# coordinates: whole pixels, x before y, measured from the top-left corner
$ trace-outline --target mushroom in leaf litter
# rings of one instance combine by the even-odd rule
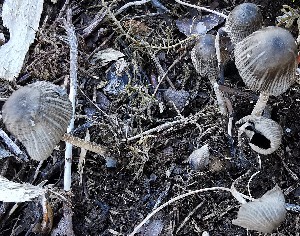
[[[279,27],[271,26],[257,31],[253,33],[238,43],[237,43],[234,51],[235,57],[235,63],[240,75],[247,86],[254,91],[260,91],[260,96],[252,112],[252,115],[260,116],[264,109],[270,95],[278,96],[286,91],[296,80],[297,58],[297,46],[293,37],[290,32]]]
[[[265,193],[262,197],[251,202],[246,203],[241,206],[238,213],[237,219],[233,220],[232,223],[239,226],[246,228],[250,230],[255,230],[264,233],[272,233],[284,220],[286,215],[285,200],[284,196],[281,189],[276,185],[274,188]]]
[[[69,124],[72,114],[72,105],[68,98],[68,96],[64,89],[49,82],[41,81],[23,87],[13,92],[4,105],[3,104],[2,113],[3,121],[8,131],[21,141],[31,158],[38,161],[42,161],[50,156],[56,144],[61,140],[63,140],[91,151],[104,155],[107,150],[100,146],[66,134],[65,133]]]
[[[35,160],[44,160],[51,154],[55,146],[60,140],[62,136],[66,131],[72,115],[72,106],[65,91],[60,87],[48,82],[37,82],[21,88],[13,93],[5,103],[2,110],[3,120],[9,132],[10,132],[18,138],[26,148],[29,155]]]
[[[189,164],[192,169],[195,170],[203,170],[209,163],[210,152],[209,151],[209,145],[207,144],[205,145],[204,145],[200,148],[193,151],[190,155],[188,159]]]
[[[261,154],[267,155],[272,153],[278,149],[281,143],[282,135],[283,132],[281,126],[276,122],[266,117],[260,116],[249,115],[239,120],[236,124],[243,124],[239,129],[238,134],[239,146],[241,146],[241,136],[244,132],[249,139],[249,144],[252,149],[257,152]]]
[[[212,85],[216,96],[220,111],[223,115],[227,114],[227,110],[222,92],[220,91],[218,86],[217,79],[219,76],[219,71],[218,62],[215,45],[215,35],[207,34],[201,37],[200,37],[198,41],[194,47],[191,52],[191,58],[194,66],[196,70],[201,77],[207,77]]]
[[[228,33],[230,37],[233,44],[235,44],[239,42],[249,35],[262,27],[263,19],[262,14],[258,6],[252,3],[244,3],[237,6],[231,11],[226,20],[225,27],[225,29]]]

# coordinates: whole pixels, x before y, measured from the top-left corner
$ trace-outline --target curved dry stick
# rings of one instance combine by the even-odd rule
[[[211,10],[207,8],[194,5],[184,2],[180,0],[175,0],[175,2],[179,3],[179,4],[194,8],[202,11],[206,11],[220,16],[226,19],[227,17],[228,16],[224,14],[213,10]]]
[[[83,148],[89,151],[95,152],[95,153],[99,154],[104,157],[108,153],[108,149],[93,142],[87,141],[71,135],[66,133],[67,134],[64,134],[61,140],[71,144],[78,147]]]
[[[157,208],[148,215],[139,225],[134,228],[133,232],[128,235],[130,236],[134,236],[147,221],[154,215],[159,211],[161,210],[172,203],[176,201],[191,195],[196,194],[201,192],[212,191],[227,191],[231,193],[232,193],[232,190],[228,188],[224,187],[213,187],[209,188],[206,188],[189,192],[178,196],[170,200],[159,207]]]

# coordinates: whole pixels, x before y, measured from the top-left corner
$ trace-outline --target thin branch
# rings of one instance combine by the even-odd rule
[[[91,34],[98,26],[102,21],[106,15],[107,12],[108,11],[103,8],[95,17],[95,18],[92,23],[83,30],[83,35],[81,35],[85,38],[89,37]]]
[[[152,1],[150,0],[140,0],[142,1],[138,1],[130,2],[124,5],[115,13],[113,14],[116,16],[118,15],[131,6],[135,6],[142,5],[146,3]]]
[[[189,196],[192,195],[203,192],[210,191],[225,191],[232,192],[232,190],[228,188],[224,187],[213,187],[209,188],[206,188],[189,192],[178,196],[174,198],[173,198],[159,207],[157,208],[148,215],[139,225],[134,228],[133,232],[128,235],[130,236],[134,236],[147,221],[158,212],[167,206],[179,200]]]
[[[159,84],[160,84],[164,77],[165,79],[166,77],[166,81],[167,80],[169,84],[172,89],[176,89],[172,82],[169,78],[167,74],[169,73],[167,72],[165,72],[160,63],[159,60],[155,54],[148,48],[148,52],[156,67],[158,71],[160,77]]]
[[[170,71],[182,58],[186,53],[186,51],[183,53],[175,60],[173,62],[167,70],[161,77],[154,91],[153,96],[155,96],[159,88],[159,87],[163,81],[164,79]]]
[[[88,141],[83,139],[78,138],[68,134],[64,134],[62,138],[62,140],[75,146],[86,149],[86,150],[94,152],[101,155],[101,156],[105,157],[108,152],[107,148],[99,145],[93,142]]]
[[[180,0],[176,0],[174,1],[182,5],[194,8],[202,11],[206,11],[220,16],[226,19],[227,17],[228,16],[224,14],[213,10],[207,8],[194,5],[184,2]]]
[[[22,151],[20,149],[8,136],[1,128],[0,131],[0,136],[8,147],[17,157],[18,158],[24,161],[28,161],[28,158],[26,154]]]
[[[69,46],[70,46],[70,89],[69,98],[72,104],[73,109],[72,116],[69,126],[67,130],[68,133],[72,131],[74,129],[75,113],[76,102],[77,86],[77,61],[78,51],[77,47],[78,45],[74,27],[72,23],[72,13],[71,9],[67,9],[67,20],[63,19],[63,24],[65,29],[67,33]],[[71,188],[71,175],[72,153],[72,146],[70,143],[66,143],[65,159],[64,184],[64,190],[68,192]]]

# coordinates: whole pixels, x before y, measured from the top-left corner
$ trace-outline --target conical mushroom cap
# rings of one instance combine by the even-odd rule
[[[225,28],[229,35],[231,39],[232,43],[236,44],[249,35],[254,32],[260,29],[261,29],[263,21],[262,15],[260,10],[255,4],[251,3],[244,3],[237,6],[232,10],[228,16],[227,20],[226,18]]]
[[[200,75],[200,76],[207,77],[211,77],[215,78],[218,74],[218,64],[215,46],[215,36],[210,34],[203,35],[205,36],[200,37],[198,41],[194,47],[191,52],[191,58],[194,66],[196,70]]]
[[[8,99],[4,105],[2,110],[3,120],[6,128],[22,142],[31,158],[38,161],[45,160],[52,152],[55,146],[60,140],[62,136],[66,131],[72,114],[72,106],[65,91],[60,87],[48,82],[37,82],[21,88],[13,93]]]
[[[290,32],[279,27],[271,26],[255,32],[236,45],[234,53],[235,55],[235,63],[240,75],[247,86],[252,90],[256,90],[277,96],[283,93],[295,82],[296,78],[295,72],[297,67],[297,47],[294,39]]]

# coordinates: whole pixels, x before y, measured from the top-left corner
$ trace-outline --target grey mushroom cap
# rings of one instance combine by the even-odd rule
[[[239,226],[246,228],[250,230],[255,230],[264,233],[272,233],[284,220],[286,216],[285,201],[284,195],[281,189],[276,185],[274,188],[265,193],[262,197],[251,202],[246,203],[241,206],[238,213],[237,219],[233,220],[232,223]]]
[[[244,117],[235,123],[238,124],[243,124],[239,129],[239,134],[245,133],[249,140],[249,146],[255,151],[260,154],[267,155],[272,153],[278,149],[281,144],[282,136],[283,132],[281,126],[276,122],[268,118],[261,116],[251,115],[247,115],[249,116]]]
[[[232,10],[228,16],[227,20],[226,18],[225,28],[228,33],[230,37],[232,42],[235,44],[239,42],[246,37],[252,33],[258,30],[262,27],[263,19],[262,14],[258,6],[252,3],[244,3],[237,6]]]
[[[201,37],[200,37],[198,41],[194,47],[191,52],[191,58],[194,66],[199,75],[205,77],[212,77],[216,78],[219,72],[218,67],[218,63],[215,45],[215,36],[210,34],[207,34]]]
[[[253,33],[237,44],[234,51],[235,57],[235,63],[240,75],[245,83],[251,90],[263,92],[276,96],[285,92],[296,80],[297,56],[297,47],[294,39],[290,32],[280,27],[271,26],[262,29]]]
[[[2,109],[3,121],[8,131],[12,133],[25,147],[32,159],[40,161],[45,159],[50,156],[55,146],[60,140],[62,136],[66,131],[72,114],[72,106],[65,91],[60,87],[48,82],[37,82],[21,88],[11,94]]]

